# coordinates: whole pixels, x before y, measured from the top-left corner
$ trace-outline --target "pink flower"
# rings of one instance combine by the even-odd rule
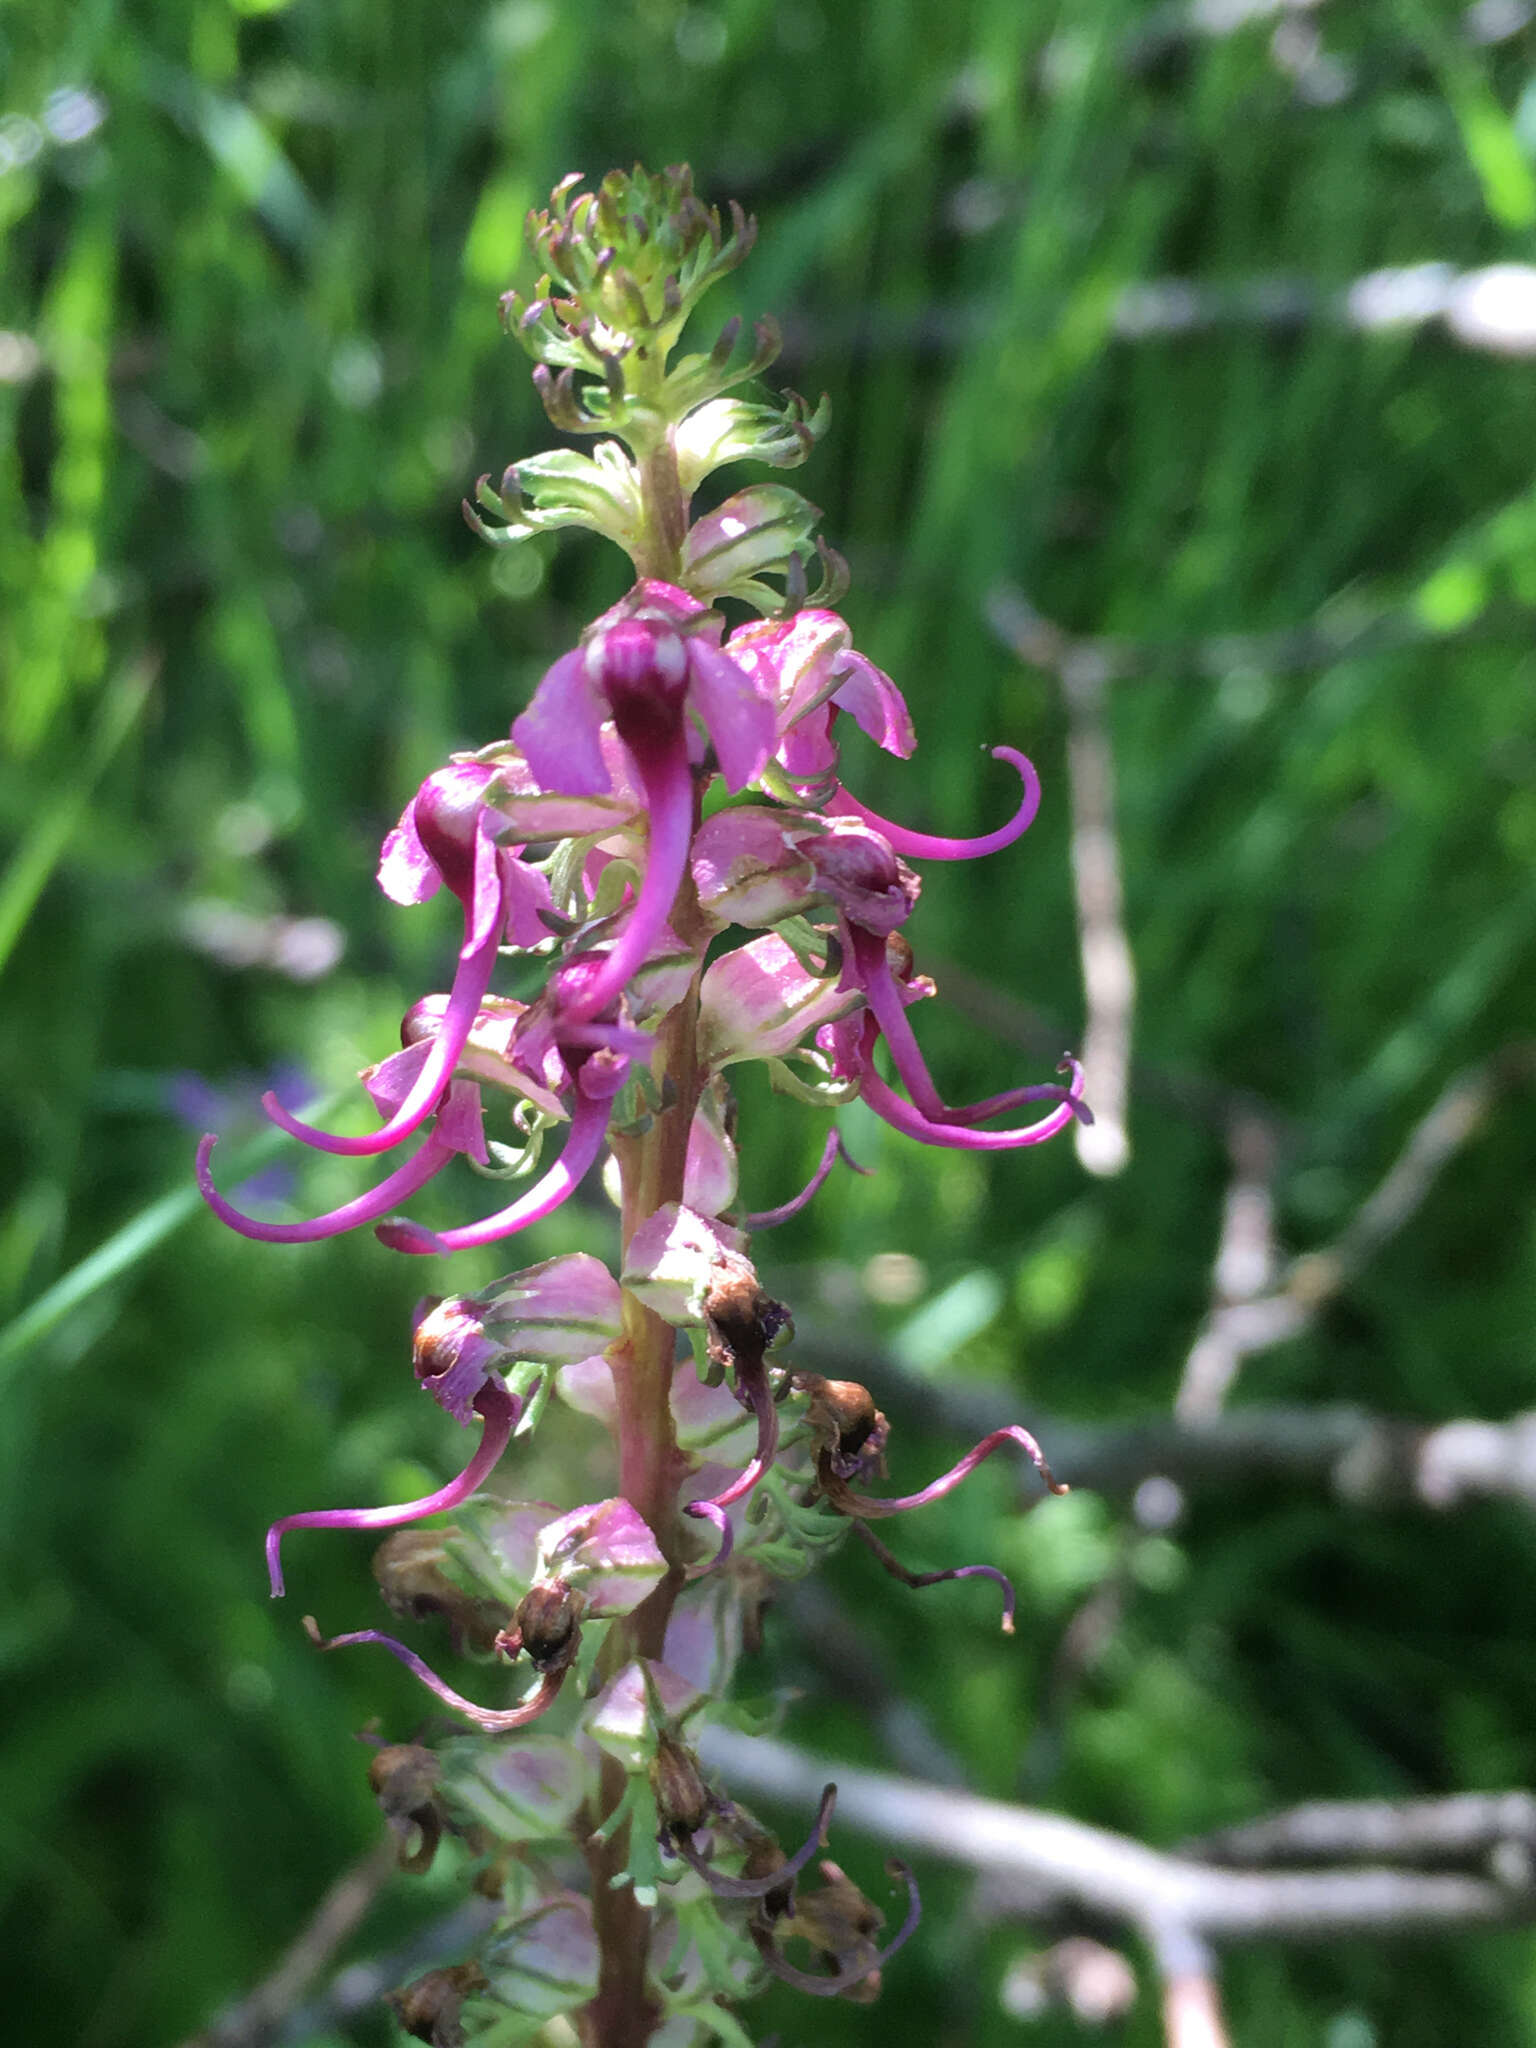
[[[487,765],[461,763],[430,774],[384,843],[379,869],[380,887],[398,903],[425,901],[445,885],[458,897],[464,909],[464,938],[444,1013],[407,1091],[379,1130],[351,1138],[323,1132],[291,1115],[272,1093],[262,1099],[268,1115],[282,1128],[318,1150],[351,1156],[372,1156],[392,1148],[414,1132],[435,1109],[454,1074],[488,992],[499,946],[507,940],[526,948],[549,937],[541,915],[552,907],[546,878],[521,863],[518,850],[500,845],[496,834],[505,826],[486,799],[497,770]]]
[[[562,970],[552,983],[561,1016],[573,1025],[595,1018],[617,999],[650,950],[669,915],[685,870],[694,819],[693,764],[708,737],[730,790],[741,790],[761,772],[774,740],[773,705],[763,689],[716,645],[720,622],[697,601],[665,582],[643,581],[589,631],[582,644],[547,670],[529,707],[514,723],[513,736],[541,785],[578,794],[603,794],[613,786],[602,746],[602,728],[610,719],[631,760],[647,807],[649,836],[643,885],[625,926],[607,954]]]
[[[907,759],[916,747],[915,735],[905,701],[889,677],[852,648],[851,631],[837,613],[808,607],[785,620],[763,620],[740,627],[726,644],[729,654],[760,681],[777,706],[777,760],[792,784],[812,802],[825,797],[837,784],[838,749],[833,736],[837,713],[846,711],[869,737],[890,753]]]

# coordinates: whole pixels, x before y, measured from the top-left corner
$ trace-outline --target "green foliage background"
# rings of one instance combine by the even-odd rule
[[[18,2039],[111,2048],[180,2039],[261,1974],[377,1826],[352,1733],[371,1716],[409,1733],[420,1699],[383,1658],[315,1659],[296,1622],[365,1626],[375,1602],[363,1547],[312,1538],[280,1608],[265,1598],[260,1531],[293,1506],[394,1497],[457,1462],[452,1429],[412,1392],[402,1333],[420,1276],[364,1240],[277,1251],[235,1240],[187,1202],[192,1134],[169,1109],[181,1073],[237,1091],[286,1060],[339,1087],[445,970],[451,916],[391,909],[371,882],[378,841],[427,767],[503,731],[546,663],[620,586],[620,566],[580,539],[493,560],[457,512],[472,479],[551,438],[494,301],[522,279],[521,217],[567,169],[690,158],[702,190],[760,215],[760,253],[712,302],[785,320],[784,381],[834,397],[834,430],[803,478],[852,565],[857,640],[907,689],[923,744],[913,768],[860,758],[854,786],[885,810],[960,831],[998,813],[1010,791],[977,748],[1006,737],[1034,754],[1048,801],[1022,849],[927,883],[917,945],[1076,1038],[1081,1028],[1059,690],[999,649],[983,604],[1005,578],[1072,633],[1116,635],[1151,650],[1112,696],[1129,931],[1141,980],[1131,1168],[1090,1181],[1066,1147],[993,1161],[927,1156],[851,1116],[872,1181],[842,1180],[765,1250],[765,1275],[802,1318],[950,1387],[1010,1380],[1021,1407],[1091,1424],[1165,1413],[1206,1299],[1227,1168],[1221,1101],[1251,1097],[1281,1131],[1281,1225],[1297,1251],[1337,1232],[1452,1072],[1530,1031],[1536,900],[1536,446],[1531,365],[1456,348],[1438,327],[1359,334],[1326,314],[1332,295],[1380,265],[1536,259],[1536,37],[1469,41],[1458,6],[1403,0],[1311,16],[1350,89],[1316,104],[1277,60],[1275,15],[1219,33],[1132,0],[500,0],[438,9],[404,0],[31,0],[0,10],[1,644],[4,648],[0,1286],[21,1322],[0,1340],[0,1657],[9,1701],[0,1782],[5,2011]],[[787,1732],[813,1749],[890,1765],[884,1737],[837,1677],[849,1615],[977,1789],[1041,1801],[1163,1844],[1300,1798],[1502,1787],[1536,1780],[1536,1524],[1512,1506],[1374,1513],[1294,1483],[1203,1491],[1169,1537],[1138,1538],[1122,1504],[1082,1496],[1019,1523],[1006,1474],[990,1474],[899,1538],[913,1566],[993,1555],[1020,1575],[1020,1636],[1000,1640],[984,1590],[908,1593],[845,1559],[831,1616],[772,1615],[758,1682],[798,1687]],[[1353,1402],[1424,1422],[1521,1410],[1536,1369],[1532,1098],[1512,1090],[1405,1231],[1304,1338],[1251,1364],[1240,1402]],[[1536,1971],[1527,1934],[1235,1952],[1225,1990],[1240,2048],[1536,2041]],[[785,2042],[1014,2042],[997,1987],[1029,1930],[977,1932],[956,1876],[927,1870],[928,1921],[876,2012],[765,2000],[751,2024]],[[1310,287],[1314,312],[1131,342],[1112,319],[1124,287],[1165,275]],[[317,982],[209,957],[207,907],[343,926],[346,957]],[[920,1018],[931,1060],[954,1099],[1006,1086],[1033,1060],[957,1005]],[[820,1147],[810,1114],[748,1095],[746,1198],[780,1200]],[[1064,1706],[1048,1679],[1068,1619],[1109,1573],[1130,1586],[1110,1640]],[[575,1503],[599,1471],[584,1437],[552,1425],[518,1490]],[[440,1879],[391,1888],[355,1948],[388,1952],[452,1899]],[[105,122],[74,144],[14,126],[68,86],[100,94]],[[1219,641],[1316,620],[1340,651],[1297,663]],[[529,1234],[515,1263],[609,1237],[597,1206]],[[915,1301],[881,1305],[868,1262],[893,1251],[921,1261]],[[45,1291],[149,1210],[105,1284]],[[316,1159],[298,1169],[306,1209],[356,1186],[355,1165]],[[959,1446],[907,1432],[895,1476],[915,1482]],[[849,1840],[845,1859],[877,1890],[877,1852]],[[1150,1998],[1114,2039],[1158,2038]],[[1088,2037],[1048,2017],[1042,2048]],[[345,2039],[389,2039],[377,2012]]]

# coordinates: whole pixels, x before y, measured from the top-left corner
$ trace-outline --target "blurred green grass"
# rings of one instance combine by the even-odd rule
[[[1004,578],[1071,633],[1116,635],[1143,651],[1111,699],[1140,1055],[1155,1069],[1257,1101],[1284,1135],[1278,1189],[1286,1241],[1301,1250],[1338,1230],[1452,1071],[1531,1032],[1536,881],[1536,473],[1530,364],[1456,347],[1440,328],[1354,333],[1317,311],[1130,340],[1114,319],[1124,288],[1173,274],[1214,291],[1265,280],[1326,297],[1383,264],[1532,261],[1535,44],[1528,28],[1476,45],[1451,5],[1319,9],[1314,26],[1346,89],[1310,99],[1290,18],[1262,12],[1225,32],[1116,2],[508,0],[436,14],[404,3],[40,0],[0,19],[0,570],[4,1196],[0,1290],[22,1316],[100,1245],[188,1185],[192,1136],[171,1111],[185,1072],[236,1093],[287,1061],[338,1087],[447,960],[446,919],[391,910],[371,886],[378,841],[426,767],[504,730],[545,663],[619,587],[616,566],[579,541],[493,561],[458,518],[472,478],[549,439],[494,299],[526,267],[521,215],[567,169],[691,159],[702,191],[758,212],[761,250],[729,289],[787,327],[780,379],[834,397],[834,427],[804,479],[853,566],[855,633],[908,691],[923,744],[915,767],[860,761],[869,802],[959,830],[1005,798],[977,748],[1007,737],[1037,758],[1047,805],[1023,849],[927,882],[917,944],[1079,1035],[1060,693],[998,649],[984,606]],[[401,1340],[417,1279],[366,1243],[258,1252],[194,1214],[45,1328],[35,1315],[7,1363],[0,1457],[8,1739],[0,1753],[6,2009],[20,2037],[110,2048],[180,2039],[261,1974],[374,1826],[352,1730],[416,1725],[419,1702],[385,1660],[315,1660],[295,1618],[349,1626],[374,1600],[363,1552],[313,1541],[292,1613],[265,1600],[258,1538],[273,1514],[446,1469],[453,1432],[417,1409]],[[1049,1664],[1073,1607],[1111,1567],[1122,1518],[1106,1505],[1014,1525],[1001,1479],[903,1532],[914,1567],[997,1553],[1021,1574],[1020,1638],[1000,1643],[980,1593],[905,1594],[851,1556],[833,1583],[979,1788],[1040,1799],[1160,1842],[1301,1798],[1530,1783],[1536,1529],[1513,1508],[1373,1515],[1274,1488],[1197,1501],[1044,1746]],[[1130,1170],[1088,1181],[1069,1154],[931,1161],[859,1125],[871,1182],[840,1180],[766,1252],[770,1285],[943,1373],[1013,1381],[1022,1400],[1087,1421],[1165,1410],[1206,1298],[1227,1168],[1221,1121],[1136,1090]],[[1251,1364],[1238,1398],[1357,1401],[1425,1421],[1520,1410],[1533,1380],[1532,1100],[1512,1092],[1408,1228],[1302,1340]],[[1536,2040],[1528,1942],[1488,1936],[1234,1957],[1227,2004],[1243,2046]],[[928,1923],[879,2014],[766,2000],[751,2025],[788,2041],[1012,2041],[996,1988],[1025,1932],[975,1939],[958,1882],[934,1875]],[[810,1746],[891,1761],[793,1630],[772,1617],[759,1681],[803,1686],[789,1728]],[[747,1091],[747,1199],[779,1200],[820,1144],[809,1115]],[[939,1002],[920,1025],[954,1098],[1007,1085],[1022,1055]],[[1324,661],[1209,657],[1211,638],[1379,616],[1403,628]],[[529,1455],[528,1494],[574,1501],[581,1437],[556,1430]],[[403,1883],[379,1907],[361,1947],[386,1951],[430,1909]],[[597,1211],[529,1235],[526,1258],[606,1239]],[[882,1303],[869,1261],[895,1252],[916,1299]],[[897,1440],[898,1477],[947,1448]],[[349,1170],[304,1165],[306,1202]]]

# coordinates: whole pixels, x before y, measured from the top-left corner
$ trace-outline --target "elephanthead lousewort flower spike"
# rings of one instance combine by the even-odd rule
[[[703,352],[672,357],[699,299],[750,250],[753,224],[704,206],[684,169],[634,170],[587,189],[567,178],[528,229],[545,274],[502,306],[553,422],[591,444],[523,459],[477,489],[469,523],[498,547],[572,527],[607,535],[631,558],[633,587],[548,664],[530,699],[482,746],[428,772],[382,846],[377,881],[395,904],[453,898],[459,911],[440,986],[409,1003],[397,1046],[360,1069],[377,1125],[359,1136],[319,1130],[268,1096],[270,1117],[310,1149],[359,1161],[410,1148],[374,1185],[309,1221],[246,1214],[213,1185],[211,1135],[198,1146],[197,1185],[215,1215],[247,1238],[300,1245],[367,1225],[396,1253],[445,1257],[489,1246],[606,1187],[618,1204],[618,1266],[572,1251],[416,1307],[413,1380],[477,1442],[456,1478],[403,1504],[284,1512],[266,1532],[271,1592],[283,1594],[283,1539],[308,1530],[384,1532],[373,1573],[406,1631],[447,1630],[443,1653],[489,1666],[465,1689],[411,1643],[369,1626],[314,1642],[382,1647],[470,1729],[439,1752],[413,1740],[381,1746],[369,1775],[407,1870],[423,1871],[449,1833],[484,1860],[479,1886],[505,1904],[476,1956],[394,1995],[405,2023],[438,2039],[527,2037],[553,2019],[593,2048],[745,2039],[726,2013],[774,1976],[815,1996],[868,2001],[921,1912],[909,1872],[904,1925],[880,1947],[881,1914],[835,1863],[824,1860],[833,1788],[793,1853],[703,1774],[689,1732],[721,1704],[773,1580],[812,1570],[852,1535],[905,1587],[937,1589],[984,1577],[1015,1610],[1009,1579],[987,1562],[910,1571],[869,1526],[940,1501],[1007,1442],[1061,1492],[1032,1437],[996,1430],[939,1477],[903,1496],[881,1492],[890,1429],[869,1388],[796,1369],[791,1313],[758,1279],[750,1236],[803,1212],[847,1153],[834,1122],[801,1192],[760,1210],[732,1090],[737,1068],[757,1062],[775,1089],[828,1115],[854,1098],[912,1139],[984,1153],[1036,1145],[1087,1114],[1078,1067],[955,1107],[930,1075],[908,1012],[935,991],[908,943],[923,885],[914,863],[1002,853],[1034,820],[1041,785],[1023,753],[995,747],[1023,785],[1014,815],[979,838],[938,835],[882,820],[843,785],[843,721],[903,762],[918,743],[906,701],[835,608],[847,576],[808,501],[776,480],[692,498],[718,468],[753,459],[782,471],[807,457],[828,411],[756,383],[778,348],[770,321],[739,351],[735,319]],[[518,1499],[520,1451],[556,1395],[579,1426],[607,1435],[613,1476],[593,1487],[583,1452],[559,1501]],[[430,1226],[397,1213],[456,1160],[503,1187],[482,1216]],[[1034,1104],[1034,1122],[983,1129]]]

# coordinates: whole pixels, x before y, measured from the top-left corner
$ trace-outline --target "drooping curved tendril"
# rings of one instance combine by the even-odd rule
[[[476,831],[474,905],[485,903],[487,911],[467,918],[468,929],[445,1011],[433,1037],[428,1055],[403,1102],[378,1130],[358,1136],[341,1137],[309,1125],[285,1110],[273,1092],[263,1096],[263,1108],[274,1123],[315,1150],[347,1156],[372,1156],[392,1148],[411,1135],[432,1112],[452,1078],[489,989],[507,916],[506,889],[497,866],[498,849],[481,822]]]
[[[758,1433],[754,1455],[733,1480],[718,1493],[704,1500],[688,1503],[683,1511],[690,1516],[709,1521],[721,1534],[721,1548],[704,1568],[692,1568],[690,1576],[700,1576],[724,1562],[732,1546],[732,1536],[725,1510],[753,1490],[773,1460],[779,1441],[779,1418],[766,1365],[760,1355],[754,1359],[750,1354],[737,1356],[736,1387],[757,1419]]]
[[[840,1131],[834,1127],[828,1134],[819,1163],[808,1183],[795,1197],[772,1209],[744,1214],[739,1221],[739,1228],[752,1232],[774,1227],[788,1220],[805,1208],[824,1185],[839,1157],[852,1171],[868,1177],[874,1170],[862,1166],[849,1154]]]
[[[1070,1108],[1076,1121],[1084,1125],[1093,1125],[1093,1113],[1078,1091],[1084,1086],[1082,1066],[1074,1057],[1065,1056],[1058,1070],[1069,1073],[1071,1079],[1065,1088],[1055,1083],[1030,1084],[1007,1090],[962,1107],[949,1107],[945,1121],[953,1125],[970,1128],[1035,1100],[1063,1103]]]
[[[930,1143],[976,1149],[1003,1149],[1045,1141],[1074,1118],[1091,1123],[1091,1113],[1081,1100],[1082,1070],[1069,1055],[1060,1068],[1072,1077],[1066,1087],[1047,1083],[1008,1091],[959,1109],[943,1102],[912,1030],[900,987],[892,970],[884,938],[850,923],[846,928],[854,972],[865,995],[869,1013],[859,1050],[865,1078],[861,1092],[872,1108],[895,1126]],[[1059,1107],[1039,1123],[1019,1131],[955,1138],[941,1135],[946,1127],[964,1130],[1028,1101],[1052,1100]],[[887,1043],[898,1074],[912,1099],[910,1106],[884,1084],[874,1070],[875,1027]]]
[[[561,1158],[519,1199],[498,1212],[475,1223],[434,1232],[406,1219],[393,1219],[378,1226],[375,1235],[390,1248],[409,1254],[444,1254],[498,1241],[551,1213],[570,1197],[597,1159],[604,1142],[611,1099],[622,1081],[611,1068],[601,1080],[585,1086],[591,1067],[590,1061],[578,1082],[578,1101]],[[614,1066],[627,1070],[627,1061],[620,1059]]]
[[[312,1616],[305,1616],[303,1626],[317,1648],[327,1651],[360,1644],[377,1644],[399,1660],[424,1685],[454,1711],[488,1733],[503,1733],[526,1725],[541,1716],[553,1704],[561,1688],[568,1664],[544,1673],[536,1690],[514,1708],[503,1710],[485,1709],[465,1699],[434,1673],[417,1654],[396,1639],[378,1630],[365,1630],[325,1639]]]
[[[437,1124],[415,1154],[374,1188],[320,1217],[292,1224],[262,1222],[239,1211],[214,1187],[209,1160],[218,1138],[205,1134],[199,1145],[196,1157],[197,1182],[204,1201],[228,1226],[247,1238],[276,1243],[302,1243],[316,1241],[377,1220],[425,1185],[457,1152],[475,1149],[484,1157],[484,1137],[479,1135],[479,1093],[473,1083],[451,1084],[448,1097],[438,1115]]]
[[[976,1130],[966,1121],[932,1121],[885,1083],[868,1062],[860,1082],[860,1095],[872,1111],[901,1134],[938,1147],[985,1151],[1017,1149],[1048,1141],[1075,1120],[1091,1120],[1091,1114],[1081,1100],[1082,1070],[1076,1061],[1066,1057],[1057,1068],[1072,1076],[1053,1111],[1029,1126],[999,1132]],[[866,1041],[873,1050],[873,1035]]]
[[[719,1538],[719,1547],[709,1558],[689,1565],[685,1568],[685,1576],[690,1581],[707,1576],[725,1563],[732,1553],[734,1546],[734,1532],[726,1510],[712,1497],[684,1505],[684,1514],[705,1521],[714,1528]]]
[[[1051,1494],[1063,1495],[1071,1489],[1056,1479],[1035,1438],[1021,1425],[1014,1424],[992,1431],[942,1476],[917,1493],[894,1499],[856,1494],[835,1473],[825,1452],[818,1460],[818,1486],[837,1511],[860,1520],[882,1518],[920,1508],[948,1495],[975,1469],[1006,1442],[1017,1443],[1033,1463]]]
[[[840,787],[825,807],[833,814],[857,817],[884,837],[896,853],[904,857],[949,860],[978,858],[1007,848],[1029,829],[1039,808],[1041,792],[1038,774],[1026,756],[1008,745],[991,748],[992,757],[1009,762],[1019,772],[1024,793],[1013,819],[992,833],[970,839],[923,833],[907,829],[876,814]]]
[[[482,1437],[474,1455],[456,1478],[429,1495],[408,1503],[369,1509],[337,1509],[304,1511],[284,1516],[272,1524],[266,1534],[266,1555],[272,1598],[284,1597],[285,1587],[280,1558],[281,1539],[288,1531],[301,1528],[360,1529],[376,1530],[399,1527],[458,1506],[480,1489],[503,1455],[521,1414],[522,1403],[497,1379],[489,1376],[472,1404],[483,1420]]]
[[[964,1565],[917,1574],[904,1566],[863,1521],[854,1519],[852,1525],[854,1535],[866,1545],[888,1573],[910,1588],[918,1589],[939,1583],[973,1577],[987,1578],[1002,1588],[1004,1604],[1000,1627],[1004,1634],[1012,1635],[1015,1631],[1016,1595],[1011,1580],[999,1568],[983,1564]]]
[[[764,1964],[776,1977],[816,1997],[835,1997],[866,1983],[900,1950],[915,1931],[921,1919],[921,1903],[914,1875],[905,1863],[893,1858],[885,1864],[887,1875],[905,1882],[908,1890],[908,1910],[902,1926],[894,1938],[871,1958],[860,1958],[831,1977],[817,1977],[786,1962],[774,1945],[770,1930],[753,1925],[749,1928]]]
[[[731,1877],[717,1871],[696,1847],[691,1834],[673,1834],[667,1843],[719,1896],[740,1899],[762,1899],[790,1884],[816,1853],[824,1847],[836,1800],[836,1784],[828,1784],[824,1789],[813,1829],[800,1849],[769,1873],[753,1878]]]

